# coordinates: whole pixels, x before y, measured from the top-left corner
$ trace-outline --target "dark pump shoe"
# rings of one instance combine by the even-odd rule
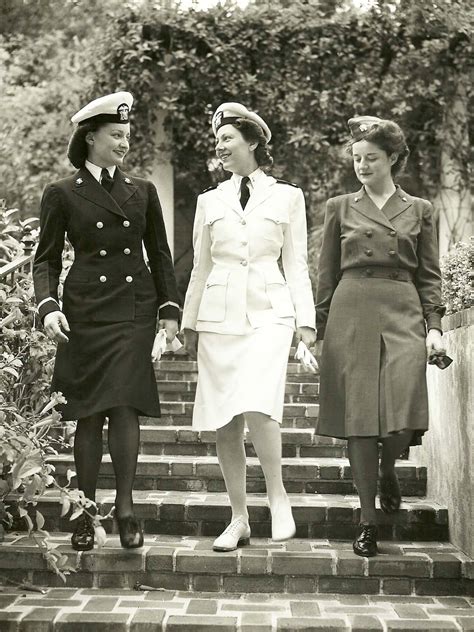
[[[130,516],[120,517],[116,516],[117,524],[118,524],[121,546],[128,549],[135,548],[139,548],[143,546],[143,533],[139,524],[135,516],[131,515]]]
[[[359,526],[361,530],[360,533],[353,543],[354,554],[365,557],[370,557],[374,556],[378,553],[377,540],[377,525],[363,524]]]
[[[78,517],[75,529],[71,537],[71,543],[73,548],[78,551],[84,551],[93,549],[94,543],[94,529],[92,519],[87,514],[83,514]]]

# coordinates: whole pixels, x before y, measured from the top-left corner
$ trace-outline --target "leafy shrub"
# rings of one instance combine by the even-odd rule
[[[462,310],[471,307],[474,301],[474,239],[472,236],[468,243],[463,242],[459,242],[453,246],[451,250],[441,259],[442,287],[443,299],[446,306],[446,314],[451,314]]]
[[[44,528],[44,517],[35,507],[47,488],[55,487],[59,490],[63,517],[73,508],[71,520],[89,509],[93,503],[79,491],[68,488],[74,472],[68,471],[68,484],[63,488],[56,482],[54,467],[47,459],[61,448],[69,447],[63,436],[65,427],[53,406],[65,399],[60,393],[49,394],[56,345],[39,329],[31,275],[28,267],[16,271],[13,281],[0,277],[0,328],[1,332],[0,353],[0,528],[0,537],[4,527],[12,524],[13,518],[5,506],[6,498],[14,506],[19,518],[25,521],[30,535],[41,549],[48,564],[63,580],[72,569],[68,567],[67,557],[54,549]],[[29,230],[36,220],[21,221],[17,210],[8,210],[4,204],[0,209],[0,248],[2,265],[23,255],[22,239],[35,237]],[[99,544],[105,540],[105,532],[100,525],[101,517],[95,520],[96,534]]]

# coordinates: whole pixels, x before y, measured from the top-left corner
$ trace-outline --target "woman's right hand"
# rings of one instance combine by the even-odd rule
[[[64,332],[70,332],[70,328],[67,320],[64,314],[60,311],[54,311],[47,314],[44,319],[44,325],[45,331],[48,337],[58,343],[70,341]]]
[[[198,333],[194,330],[188,329],[184,329],[184,348],[187,353],[192,360],[196,360],[197,358]]]
[[[314,349],[314,354],[318,363],[318,364],[321,369],[321,361],[323,346],[323,340],[318,340],[315,342]]]

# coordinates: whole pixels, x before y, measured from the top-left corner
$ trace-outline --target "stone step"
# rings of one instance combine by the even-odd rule
[[[163,360],[155,364],[155,373],[158,380],[168,380],[172,381],[177,380],[197,381],[198,369],[196,361],[185,360],[181,359],[175,359],[173,360]],[[306,372],[298,362],[293,362],[288,364],[287,369],[287,380],[291,382],[312,383],[319,383],[319,375]]]
[[[140,453],[153,455],[216,456],[216,431],[195,431],[187,426],[155,426],[143,425],[141,429]],[[282,428],[282,457],[307,458],[316,458],[327,457],[332,458],[347,457],[347,441],[318,435],[312,428],[302,429]],[[247,456],[257,456],[247,430],[245,436],[245,447]],[[106,428],[104,436],[104,452],[108,451]],[[401,458],[407,458],[409,452],[405,451]]]
[[[90,632],[196,632],[295,632],[299,631],[356,632],[388,631],[471,630],[474,616],[474,606],[469,598],[461,596],[432,596],[419,593],[415,595],[393,595],[390,587],[403,585],[389,580],[382,583],[382,594],[337,594],[322,591],[318,594],[302,592],[288,594],[235,592],[231,593],[217,593],[165,590],[149,591],[114,588],[100,590],[96,588],[46,588],[44,594],[33,593],[11,587],[5,588],[1,597],[3,605],[0,614],[0,629],[11,632],[44,632],[62,632],[82,630]]]
[[[419,595],[467,595],[472,593],[473,562],[449,543],[379,542],[380,554],[370,559],[354,556],[350,541],[340,542],[325,540],[294,540],[284,543],[274,543],[266,539],[252,538],[250,545],[228,553],[212,552],[213,538],[195,538],[172,536],[146,536],[143,549],[123,550],[117,536],[108,536],[103,548],[85,552],[75,552],[69,544],[69,534],[51,533],[51,546],[67,556],[70,566],[77,571],[67,576],[67,586],[80,588],[129,589],[141,585],[162,589],[216,593],[276,593],[288,595],[341,593]],[[48,569],[46,562],[33,540],[22,534],[8,534],[0,549],[0,576],[18,582],[28,581],[37,586],[64,587],[61,579]],[[97,603],[96,613],[108,602],[107,597],[102,593],[103,604]],[[156,593],[149,593],[152,601]]]
[[[191,407],[188,407],[189,414],[167,414],[163,412],[163,405],[162,407],[162,415],[160,418],[150,417],[140,417],[140,424],[143,426],[187,426],[190,430],[192,425]],[[305,429],[314,428],[317,416],[318,412],[318,404],[312,412],[316,417],[306,416],[298,417],[300,416],[287,416],[283,417],[281,427],[284,428]],[[165,408],[167,405],[165,402]]]
[[[195,398],[196,388],[196,382],[183,380],[164,380],[158,379],[157,382],[161,403],[170,402],[193,402]],[[318,402],[319,390],[319,384],[316,382],[304,382],[300,383],[296,382],[287,382],[285,389],[285,403],[308,403],[313,404]]]
[[[161,455],[216,456],[216,431],[194,431],[188,426],[158,426],[142,425],[140,434],[141,438],[140,449],[141,454]],[[306,458],[311,457],[326,457],[335,458],[347,456],[347,446],[346,441],[316,435],[313,428],[302,429],[282,428],[282,451],[284,457]],[[250,437],[246,431],[246,452],[248,456],[256,456]],[[104,447],[107,452],[107,444],[105,435]]]
[[[175,534],[193,536],[215,536],[221,533],[231,519],[231,511],[227,493],[211,493],[139,490],[134,492],[135,513],[147,534]],[[360,507],[357,495],[289,494],[299,538],[340,538],[352,540],[360,518]],[[424,499],[411,498],[404,501],[398,514],[387,516],[378,508],[379,536],[385,540],[446,541],[449,537],[447,508],[438,504]],[[250,522],[254,536],[271,537],[271,519],[266,495],[249,494],[248,501]],[[60,518],[59,492],[49,489],[37,506],[45,518],[45,529],[53,531],[71,531],[69,516]],[[115,491],[99,490],[97,500],[101,515],[107,515],[114,504]],[[112,519],[103,522],[105,528],[110,532],[116,527]],[[24,524],[16,522],[14,528],[23,528]]]
[[[216,457],[208,456],[203,457],[187,456],[139,455],[135,485],[135,489],[150,489],[188,491],[225,491],[221,470]],[[342,494],[353,493],[354,489],[348,460],[343,458],[309,458],[296,460],[290,457],[282,459],[283,478],[288,493],[327,493]],[[409,496],[424,496],[426,492],[426,468],[407,460],[398,462],[396,467],[402,493]],[[247,460],[247,488],[249,492],[265,492],[265,482],[258,459],[249,456]],[[112,465],[109,454],[104,456],[98,482],[98,488],[115,488],[115,483]],[[60,483],[64,483],[67,469],[74,469],[73,456],[69,454],[50,456],[49,461],[55,465]]]

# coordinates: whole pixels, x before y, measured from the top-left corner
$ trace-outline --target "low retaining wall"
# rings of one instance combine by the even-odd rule
[[[474,347],[474,307],[443,318],[443,328],[448,354],[454,361],[445,371],[429,365],[427,374],[430,411],[430,430],[423,439],[423,445],[410,450],[411,458],[428,468],[428,481],[427,494],[428,498],[447,505],[449,514],[450,541],[469,555],[474,558],[474,373],[473,365]]]

